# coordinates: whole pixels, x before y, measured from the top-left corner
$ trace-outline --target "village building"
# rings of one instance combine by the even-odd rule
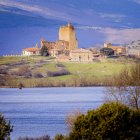
[[[79,49],[71,50],[70,53],[71,61],[85,62],[92,62],[93,60],[93,55],[91,51],[86,49],[81,49],[83,48]]]
[[[54,42],[50,42],[43,39],[41,41],[41,47],[47,47],[50,55],[54,57],[56,57],[57,61],[73,61],[82,62],[86,62],[90,61],[91,62],[93,58],[92,53],[91,51],[84,49],[78,49],[78,43],[75,32],[74,26],[73,26],[69,23],[65,26],[61,26],[59,30],[59,37],[58,41]]]
[[[38,42],[35,47],[30,48],[26,48],[22,50],[22,55],[25,56],[38,55],[40,55],[40,48],[38,48]]]
[[[59,58],[58,56],[56,60],[60,62],[70,62],[71,61],[71,57],[70,56],[62,55],[64,54],[60,55],[59,54]]]
[[[128,49],[128,52],[127,52],[129,56],[134,56],[140,58],[140,49]]]
[[[117,55],[125,55],[126,53],[126,48],[122,46],[114,46],[110,43],[104,43],[104,47],[107,48],[112,48],[110,49],[114,50],[114,54]]]
[[[91,62],[93,59],[93,54],[90,50],[84,49],[79,49],[78,46],[78,40],[77,40],[75,31],[74,26],[73,26],[69,23],[65,26],[61,26],[59,29],[59,36],[57,41],[51,42],[44,39],[41,40],[41,48],[46,47],[48,50],[49,55],[55,57],[56,59],[56,61],[68,61],[87,62]],[[38,44],[35,45],[37,46],[30,48],[26,48],[22,51],[22,55],[25,56],[36,55],[40,55],[40,49],[38,48]]]
[[[140,40],[136,40],[138,41],[132,41],[128,46],[127,51],[127,55],[130,56],[134,56],[140,58]]]

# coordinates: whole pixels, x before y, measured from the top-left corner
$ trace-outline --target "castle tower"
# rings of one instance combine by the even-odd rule
[[[79,48],[78,47],[78,43],[75,32],[74,27],[69,23],[65,26],[61,26],[59,30],[59,40],[62,40],[70,42],[69,43],[69,49],[72,50]]]

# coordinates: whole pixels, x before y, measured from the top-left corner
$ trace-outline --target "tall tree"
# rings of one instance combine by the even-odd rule
[[[102,48],[101,50],[100,48],[100,53],[105,56],[109,56],[114,55],[114,50],[110,48]]]
[[[49,51],[47,47],[46,46],[42,46],[41,51],[40,49],[41,56],[48,56],[49,55]]]

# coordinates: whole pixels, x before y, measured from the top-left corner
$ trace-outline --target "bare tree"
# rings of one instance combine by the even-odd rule
[[[113,76],[112,80],[111,81],[111,86],[106,88],[109,96],[107,96],[109,100],[114,100],[118,102],[122,102],[131,107],[136,109],[140,109],[140,65],[138,62],[131,67],[125,67],[125,68],[120,74]]]
[[[77,117],[81,115],[83,113],[79,110],[77,110],[67,115],[65,121],[68,127],[69,131],[71,131],[73,129],[75,121],[76,121]]]

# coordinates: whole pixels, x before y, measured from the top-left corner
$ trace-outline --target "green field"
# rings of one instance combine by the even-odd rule
[[[131,63],[125,60],[119,59],[107,59],[103,61],[97,61],[99,62],[94,61],[91,63],[82,63],[62,62],[57,62],[51,57],[47,57],[35,56],[33,57],[0,57],[0,68],[6,67],[7,73],[9,73],[4,76],[10,77],[8,76],[12,77],[5,82],[8,82],[7,86],[18,86],[20,82],[21,84],[22,82],[25,87],[48,86],[80,86],[82,82],[86,84],[84,85],[98,85],[107,79],[108,79],[115,74],[118,74],[124,67],[129,66],[130,66],[132,62]],[[17,73],[19,69],[21,70],[25,68],[23,67],[28,67],[29,70],[32,75],[32,76],[27,78],[23,76],[14,76],[16,75],[10,73],[16,72]],[[55,72],[61,70],[61,69],[65,69],[71,73],[67,75],[57,76],[47,76],[48,71],[51,72]],[[33,76],[33,75],[37,74],[35,73],[43,75],[43,77],[39,78]],[[60,64],[64,67],[58,67],[57,64]]]

